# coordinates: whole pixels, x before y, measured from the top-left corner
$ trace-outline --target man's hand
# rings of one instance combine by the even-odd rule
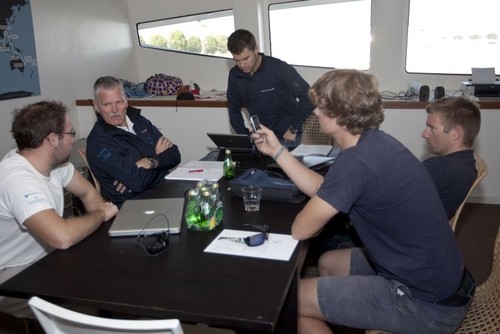
[[[169,148],[173,146],[173,144],[170,140],[163,136],[161,137],[160,137],[156,145],[155,149],[156,155],[158,155],[163,152]]]
[[[120,193],[125,193],[123,192],[127,191],[127,187],[123,184],[120,182],[116,180],[113,183],[114,186],[116,186],[116,190]]]
[[[107,221],[114,217],[118,212],[119,210],[117,206],[110,202],[103,202],[96,210],[96,211],[100,211],[104,216],[104,217],[103,221]]]
[[[294,133],[292,134],[289,129],[284,133],[283,137],[285,140],[285,142],[295,142],[296,138],[296,133]]]
[[[148,157],[144,157],[135,162],[136,166],[139,168],[150,169],[151,167]]]
[[[251,133],[251,137],[259,151],[264,154],[273,157],[276,153],[276,152],[280,150],[282,146],[278,139],[273,131],[264,126],[261,126],[261,129],[257,130],[257,132]]]

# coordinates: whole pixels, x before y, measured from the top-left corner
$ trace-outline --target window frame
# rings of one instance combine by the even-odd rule
[[[220,17],[232,16],[233,20],[233,31],[234,29],[234,12],[232,8],[226,8],[224,9],[219,9],[212,11],[203,12],[199,13],[184,15],[147,21],[137,22],[136,25],[136,30],[137,40],[139,47],[161,51],[171,52],[199,56],[227,59],[233,59],[229,56],[192,52],[188,51],[157,46],[151,44],[141,43],[141,38],[140,29],[145,29],[159,27],[162,25],[155,25],[155,23],[162,22],[172,22],[172,24],[165,24],[164,26],[179,24],[184,23],[195,22],[196,18],[200,18],[200,22],[208,16],[214,16],[209,19]],[[231,15],[222,15],[226,12],[231,13]]]
[[[370,39],[368,45],[367,64],[367,68],[356,68],[363,71],[369,71],[372,66],[372,41],[373,39],[372,32],[374,1],[372,0],[309,0],[305,1],[301,0],[290,0],[288,1],[277,1],[279,2],[270,1],[267,7],[267,23],[269,54],[273,56],[272,40],[271,21],[271,6],[281,6],[285,7],[291,4],[297,4],[297,6],[290,6],[290,8],[294,8],[318,6],[322,5],[335,4],[349,2],[369,1],[370,6],[369,21],[369,29]],[[305,64],[299,64],[293,61],[288,62],[285,58],[282,59],[293,66],[298,66],[307,68],[328,69],[335,68],[336,66],[317,65]],[[277,54],[276,57],[281,58]]]
[[[412,1],[418,1],[416,0],[407,0],[407,7],[405,18],[406,23],[404,27],[405,28],[404,32],[403,47],[404,48],[403,53],[404,58],[403,62],[404,66],[403,70],[405,74],[412,75],[419,75],[434,76],[438,75],[445,76],[454,76],[452,77],[471,75],[471,68],[475,66],[471,66],[468,70],[462,71],[450,72],[442,71],[438,71],[432,72],[423,68],[412,70],[408,70],[409,48],[410,29],[411,11],[411,7]],[[496,39],[500,48],[500,29],[498,34]],[[492,66],[485,66],[488,67],[495,67],[498,74],[500,66],[496,67],[493,63]],[[435,51],[435,52],[439,53],[439,50]],[[464,6],[466,5],[460,4]]]

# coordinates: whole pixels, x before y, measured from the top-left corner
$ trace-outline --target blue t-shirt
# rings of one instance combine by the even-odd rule
[[[426,301],[438,301],[454,293],[459,285],[463,268],[463,260],[436,189],[429,175],[423,166],[409,150],[393,137],[377,129],[370,129],[363,134],[356,145],[341,152],[325,177],[324,183],[317,192],[318,196],[340,211],[348,214],[352,223],[364,245],[370,259],[379,274],[389,279],[394,279],[407,285],[414,298]]]
[[[473,150],[462,150],[442,156],[435,156],[423,161],[422,163],[429,173],[437,189],[446,211],[448,219],[451,219],[465,198],[477,176],[477,171],[475,165],[475,159],[473,154]]]

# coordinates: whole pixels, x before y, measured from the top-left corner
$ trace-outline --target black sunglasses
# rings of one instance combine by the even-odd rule
[[[227,240],[235,242],[244,243],[250,247],[254,247],[259,246],[265,243],[265,241],[269,239],[269,227],[267,224],[265,225],[243,224],[243,226],[248,226],[261,232],[244,238],[232,237],[221,237],[217,240]]]

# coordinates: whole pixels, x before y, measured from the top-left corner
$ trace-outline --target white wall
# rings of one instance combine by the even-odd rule
[[[80,137],[75,105],[75,99],[91,97],[93,83],[100,75],[109,74],[134,80],[138,78],[127,4],[121,0],[32,0],[31,4],[35,35],[41,90],[41,95],[27,98],[0,101],[0,157],[15,146],[10,131],[13,110],[27,104],[47,99],[60,100],[71,109],[71,118]]]

